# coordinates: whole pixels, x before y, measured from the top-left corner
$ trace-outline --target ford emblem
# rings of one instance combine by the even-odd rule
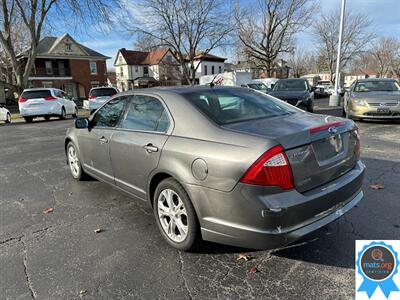
[[[329,133],[332,134],[336,134],[337,132],[337,128],[335,127],[330,127],[328,130]]]

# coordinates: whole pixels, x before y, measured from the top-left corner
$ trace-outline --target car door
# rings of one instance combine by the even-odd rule
[[[109,182],[114,183],[114,176],[110,158],[109,149],[110,142],[116,126],[124,112],[125,104],[126,103],[124,97],[119,97],[112,99],[93,115],[90,120],[91,128],[88,130],[79,130],[79,149],[81,157],[83,161],[84,167],[87,171],[96,177]]]
[[[136,95],[130,97],[125,115],[111,138],[110,149],[110,154],[115,177],[115,181],[116,185],[136,196],[145,199],[147,181],[150,173],[157,167],[162,149],[172,129],[172,119],[165,105],[161,99],[157,97],[148,95]]]

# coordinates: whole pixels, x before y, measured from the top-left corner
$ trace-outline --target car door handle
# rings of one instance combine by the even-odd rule
[[[146,145],[145,144],[144,149],[149,153],[154,152],[158,152],[159,148],[158,150],[158,147],[154,146],[154,145],[150,143]]]
[[[103,136],[103,138],[102,136],[99,140],[101,144],[107,144],[108,143],[108,139]]]

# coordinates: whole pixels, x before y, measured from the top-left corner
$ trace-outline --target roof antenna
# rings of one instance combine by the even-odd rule
[[[215,75],[213,79],[212,80],[209,85],[210,87],[214,87],[215,86],[214,81],[218,75],[219,74]]]

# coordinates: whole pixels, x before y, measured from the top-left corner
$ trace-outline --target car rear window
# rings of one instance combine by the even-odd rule
[[[90,95],[91,96],[97,97],[106,96],[111,96],[117,94],[117,91],[113,88],[97,88],[99,89],[95,89],[91,90]]]
[[[28,99],[45,98],[51,96],[51,94],[50,90],[36,90],[32,91],[26,91],[22,93],[21,97],[24,98]]]
[[[288,104],[287,104],[279,100],[258,92],[246,89],[237,89],[227,90],[210,89],[212,90],[198,91],[185,93],[182,95],[202,112],[218,124],[223,125],[257,119],[274,117],[278,116],[291,114],[299,111]]]

